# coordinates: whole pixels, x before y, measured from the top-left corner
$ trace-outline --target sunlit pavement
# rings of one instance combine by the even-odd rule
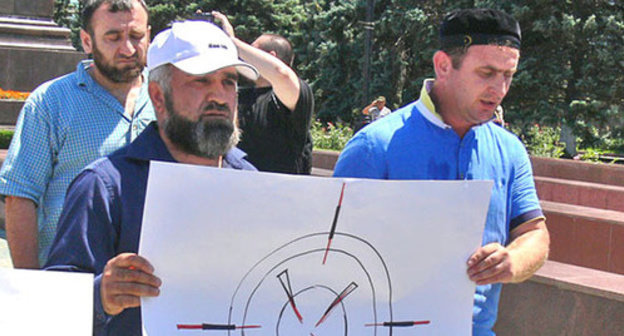
[[[10,259],[10,255],[8,247],[6,240],[0,238],[0,267],[8,268],[12,267],[12,264]]]

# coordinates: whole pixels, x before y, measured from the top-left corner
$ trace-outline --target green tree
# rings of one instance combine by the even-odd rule
[[[621,138],[624,134],[624,8],[618,0],[566,0],[558,1],[536,0],[381,0],[375,1],[371,65],[370,92],[365,94],[363,69],[365,34],[362,22],[366,20],[367,0],[208,0],[198,1],[176,0],[148,0],[153,35],[162,30],[173,20],[189,17],[198,9],[206,11],[217,9],[229,16],[239,37],[250,42],[264,32],[281,34],[290,39],[296,48],[295,70],[313,86],[318,117],[324,121],[351,121],[354,111],[360,113],[366,96],[386,95],[390,108],[398,108],[418,98],[423,79],[433,76],[431,58],[438,46],[438,26],[444,14],[454,8],[488,7],[502,9],[519,19],[523,33],[523,43],[519,68],[510,92],[504,102],[507,120],[524,134],[535,124],[573,130],[583,146],[604,146],[611,139]],[[69,0],[56,0],[55,20],[77,32],[76,9]]]
[[[53,19],[55,23],[62,27],[68,28],[72,31],[70,37],[72,44],[77,50],[82,51],[82,48],[79,35],[80,25],[79,19],[80,5],[71,0],[54,0],[54,10]]]

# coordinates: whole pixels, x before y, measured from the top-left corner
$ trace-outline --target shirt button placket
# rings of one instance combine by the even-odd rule
[[[466,159],[465,152],[465,147],[466,149],[465,142],[466,138],[465,138],[460,141],[458,155],[458,176],[461,181],[465,178],[465,163]]]

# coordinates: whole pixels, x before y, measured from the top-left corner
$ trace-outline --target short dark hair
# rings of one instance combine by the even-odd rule
[[[468,45],[467,47],[461,46],[463,47],[443,48],[440,50],[442,51],[448,55],[451,59],[453,68],[458,70],[461,66],[461,65],[469,47]]]
[[[110,9],[109,10],[112,14],[121,11],[130,11],[133,7],[134,1],[138,1],[149,16],[149,11],[146,4],[143,0],[83,0],[83,7],[81,15],[81,28],[88,32],[92,34],[91,19],[95,11],[102,5],[106,3],[110,5]]]
[[[274,34],[264,34],[259,37],[263,39],[260,39],[258,45],[259,49],[269,52],[273,51],[279,59],[287,65],[292,66],[294,59],[294,57],[292,45],[289,40],[284,37],[280,35]]]

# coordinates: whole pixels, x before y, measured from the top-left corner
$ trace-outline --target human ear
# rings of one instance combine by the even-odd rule
[[[433,59],[434,68],[436,75],[436,79],[443,79],[448,76],[452,68],[452,59],[448,54],[443,51],[438,51],[434,54]]]
[[[82,28],[80,31],[80,37],[83,49],[87,54],[91,54],[93,49],[93,43],[91,35],[86,31]]]
[[[153,82],[149,82],[148,87],[148,91],[152,104],[157,115],[157,119],[162,120],[162,116],[166,115],[165,97],[164,92],[161,86],[157,83]]]

